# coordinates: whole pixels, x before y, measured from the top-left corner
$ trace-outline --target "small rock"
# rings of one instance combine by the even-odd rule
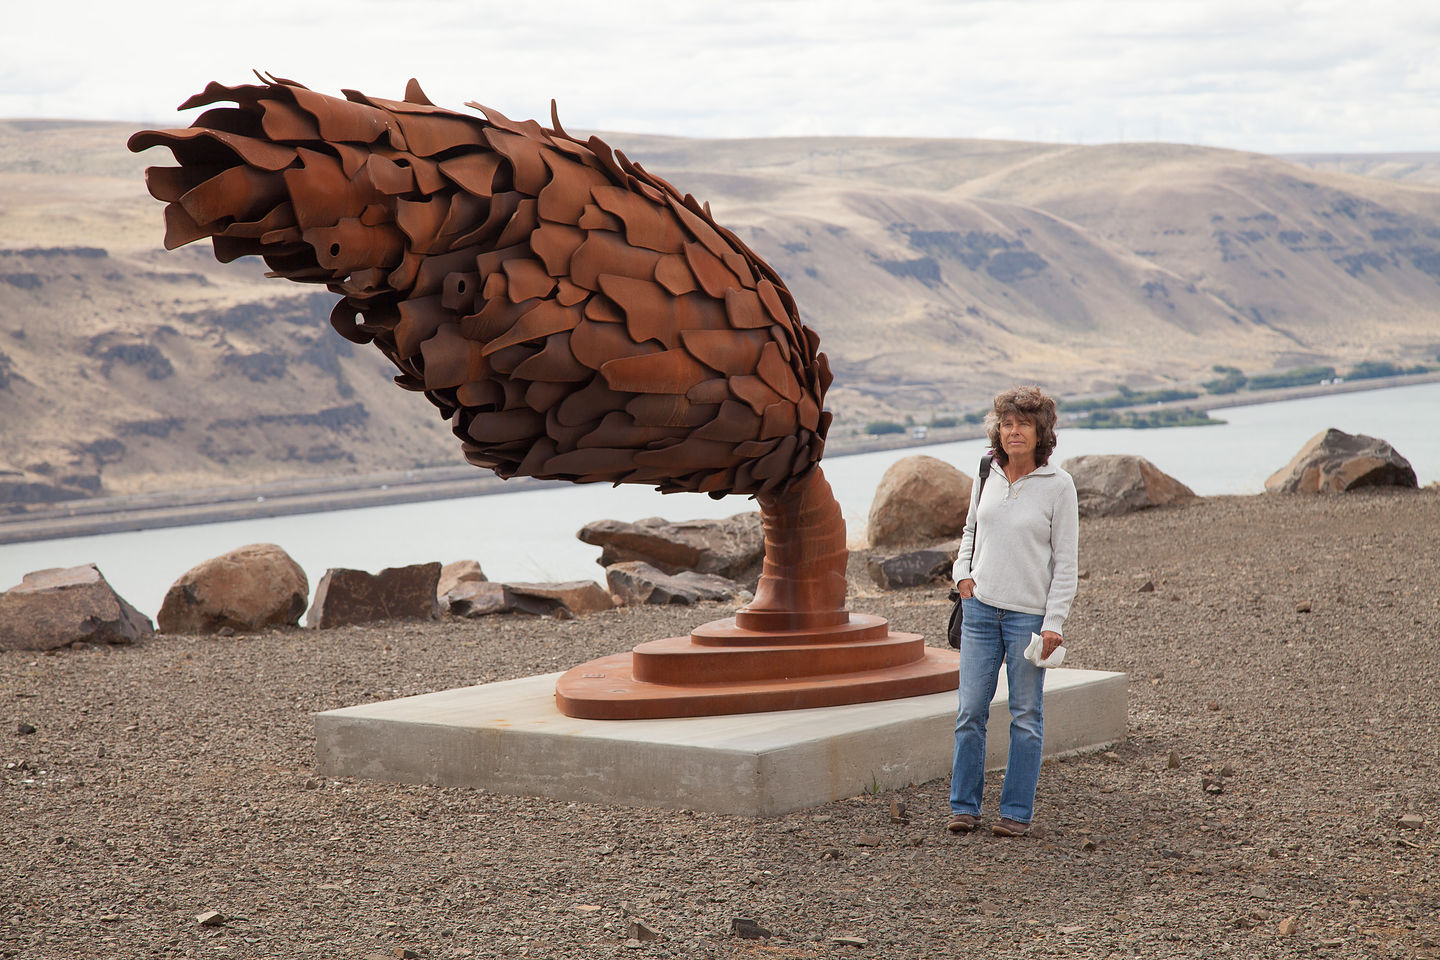
[[[1287,937],[1294,935],[1298,929],[1298,918],[1294,916],[1290,916],[1283,919],[1279,924],[1277,929],[1278,935]]]
[[[871,545],[877,547],[929,542],[959,536],[963,531],[968,512],[972,485],[971,478],[947,462],[924,455],[910,455],[895,461],[885,472],[876,490],[868,515],[866,530]]]
[[[104,923],[113,923],[118,922],[123,918],[118,914],[104,914],[97,917],[98,921]]]
[[[1143,585],[1138,588],[1137,593],[1155,593],[1156,587],[1153,581],[1146,581]]]
[[[868,944],[868,940],[864,938],[855,936],[839,936],[831,938],[831,942],[840,945],[861,948]]]
[[[1102,757],[1107,760],[1118,761],[1120,758],[1119,754],[1113,751],[1106,751],[1102,753]]]
[[[586,525],[576,536],[584,542],[601,546],[603,551],[597,562],[606,567],[619,562],[635,560],[644,561],[667,573],[678,573],[684,570],[715,574],[750,585],[759,577],[764,553],[764,535],[760,513],[753,511],[722,519],[707,519],[670,522],[660,518],[648,518],[632,523],[603,519]]]
[[[330,568],[322,577],[305,620],[306,627],[323,629],[402,618],[434,620],[439,618],[440,610],[436,589],[441,569],[441,563],[433,562],[386,569],[377,574],[346,568]]]
[[[593,914],[603,909],[603,907],[599,905],[589,904],[579,904],[573,908],[578,912],[584,914]]]
[[[487,582],[488,578],[478,562],[473,560],[462,560],[443,564],[436,589],[437,595],[441,600],[442,608],[445,607],[444,596],[461,583]]]
[[[309,790],[314,790],[320,788],[320,780],[313,778],[308,778],[304,784],[304,789]]]
[[[616,605],[658,604],[676,604],[687,605],[705,601],[729,601],[746,592],[744,584],[713,574],[703,574],[687,570],[674,574],[668,574],[656,567],[643,561],[623,561],[606,567],[606,580]]]
[[[631,938],[623,942],[623,947],[627,949],[643,949],[644,945],[639,939]]]
[[[515,612],[563,619],[612,609],[614,605],[608,592],[593,580],[552,583],[502,583],[507,603]]]
[[[404,960],[418,960],[420,954],[411,948],[397,947],[392,950],[392,956]]]
[[[29,723],[21,722],[17,722],[16,729],[17,734],[23,736],[33,734],[37,732],[37,728]]]
[[[117,594],[93,563],[70,568],[50,568],[25,574],[20,584],[0,593],[0,650],[51,650],[74,644],[129,644],[154,634],[152,622]]]
[[[890,814],[891,823],[907,823],[910,819],[904,802],[892,799]]]
[[[732,935],[745,939],[765,939],[773,936],[772,931],[758,925],[753,919],[736,917],[732,919],[730,929]]]
[[[1309,602],[1301,602],[1296,605],[1295,612],[1300,613],[1308,613],[1312,612],[1312,604]]]
[[[1213,712],[1220,710],[1220,704],[1215,701],[1211,701],[1207,703],[1207,709]]]
[[[1222,780],[1205,777],[1202,780],[1202,789],[1206,794],[1218,795],[1224,792],[1224,785]]]
[[[867,572],[873,581],[883,589],[891,590],[925,585],[931,583],[947,583],[959,548],[959,540],[954,540],[936,547],[914,550],[897,554],[871,557],[867,563]]]
[[[161,632],[169,634],[213,634],[231,638],[237,631],[296,625],[305,610],[310,587],[306,575],[296,561],[277,544],[263,543],[246,545],[196,565],[180,576],[168,589],[156,619]]]
[[[1169,754],[1167,765],[1167,769],[1178,769],[1180,766],[1180,756],[1177,750],[1172,749]]]
[[[1077,494],[1079,516],[1083,517],[1114,516],[1148,508],[1192,500],[1196,497],[1190,488],[1157,468],[1153,463],[1140,456],[1120,455],[1086,455],[1067,459],[1062,466],[1073,478]]]
[[[880,836],[866,834],[868,835],[862,835],[855,840],[855,845],[861,847],[877,847],[881,845],[883,841]]]
[[[627,923],[627,938],[634,941],[643,942],[663,939],[663,935],[642,920],[632,916]]]
[[[1407,829],[1418,829],[1424,826],[1424,820],[1421,815],[1413,813],[1407,813],[1400,817],[1397,824],[1400,828]]]
[[[1223,778],[1233,777],[1236,773],[1235,767],[1229,765],[1225,765],[1220,768],[1219,774]]]
[[[507,612],[511,609],[502,584],[485,581],[466,580],[459,582],[441,597],[441,606],[452,615],[460,617],[473,618],[499,613]]]
[[[1399,486],[1415,489],[1418,485],[1415,472],[1411,464],[1384,440],[1363,435],[1354,435],[1333,428],[1319,432],[1305,444],[1288,465],[1279,470],[1265,481],[1266,492],[1291,493],[1339,493],[1367,486]]]
[[[198,925],[206,927],[216,927],[224,925],[227,919],[223,914],[218,911],[211,910],[196,915],[195,920]]]
[[[839,849],[835,848],[827,848],[821,852],[820,860],[838,860],[842,859],[843,855]]]
[[[1094,839],[1090,838],[1086,838],[1081,845],[1081,849],[1085,851],[1093,851],[1097,849],[1098,845]]]

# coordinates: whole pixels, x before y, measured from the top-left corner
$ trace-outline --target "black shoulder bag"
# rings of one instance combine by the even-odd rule
[[[953,603],[949,618],[947,639],[950,646],[958,651],[961,647],[961,629],[963,616],[962,605],[962,598],[956,586],[952,584],[948,597]],[[971,559],[973,564],[975,542],[978,538],[978,509],[984,486],[992,467],[993,455],[987,454],[981,458],[978,474],[979,492],[976,497],[976,524],[971,546]]]

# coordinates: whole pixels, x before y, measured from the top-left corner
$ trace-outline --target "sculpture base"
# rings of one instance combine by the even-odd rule
[[[616,654],[585,663],[564,673],[555,686],[556,705],[568,717],[603,720],[629,720],[709,716],[802,709],[914,697],[956,689],[958,682],[958,653],[925,647],[921,635],[891,632],[884,618],[852,613],[847,622],[825,626],[769,631],[747,630],[734,617],[701,625],[688,637],[675,637],[639,644],[631,653]]]
[[[781,712],[617,723],[566,717],[555,708],[555,673],[326,711],[314,717],[320,775],[479,788],[499,794],[623,805],[687,809],[746,816],[774,816],[875,790],[900,789],[949,775],[957,700],[952,692],[881,702]],[[1046,758],[1098,747],[1124,738],[1126,717],[1126,677],[1122,674],[1059,668],[1046,672]],[[1004,672],[991,710],[986,767],[1003,767],[1009,742]],[[936,808],[924,815],[942,819],[949,812]]]

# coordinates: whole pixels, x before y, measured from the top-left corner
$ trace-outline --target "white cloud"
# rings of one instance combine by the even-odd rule
[[[517,117],[546,117],[553,96],[568,126],[706,136],[849,134],[1101,140],[1161,138],[1268,151],[1440,150],[1440,71],[1433,62],[1440,37],[1440,11],[1408,0],[1373,0],[1365,5],[1317,0],[899,0],[888,5],[817,0],[740,0],[723,4],[678,0],[615,4],[562,0],[538,3],[438,0],[401,5],[385,0],[321,0],[281,6],[137,0],[127,5],[59,1],[7,10],[6,62],[0,68],[0,116],[57,116],[171,122],[173,106],[211,79],[241,83],[255,66],[333,93],[346,86],[395,97],[413,74],[440,103],[457,106],[473,98]]]

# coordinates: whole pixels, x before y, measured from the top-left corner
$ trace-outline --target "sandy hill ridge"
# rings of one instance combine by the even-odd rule
[[[969,409],[1015,378],[1035,379],[1063,393],[1193,380],[1221,362],[1251,370],[1363,360],[1433,360],[1440,347],[1440,190],[1424,177],[1434,157],[1399,162],[1315,160],[1310,166],[1256,154],[1163,144],[1080,146],[961,140],[833,138],[704,141],[639,135],[607,135],[634,158],[704,200],[785,277],[838,373],[830,398],[840,437],[878,417]],[[352,348],[328,329],[329,293],[264,279],[260,263],[219,266],[201,244],[167,254],[161,247],[161,205],[144,193],[143,167],[170,163],[164,150],[135,158],[123,148],[130,124],[0,120],[0,502],[458,463],[458,447],[426,401],[394,389],[379,353]]]

